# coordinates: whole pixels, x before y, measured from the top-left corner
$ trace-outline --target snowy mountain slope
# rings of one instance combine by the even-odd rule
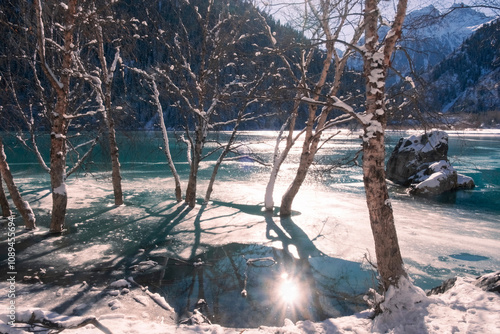
[[[429,104],[435,105],[443,111],[460,112],[482,112],[500,109],[500,19],[491,23],[483,25],[472,34],[464,43],[445,59],[434,67],[425,75],[430,85],[428,89]]]
[[[432,5],[422,9],[409,13],[406,19],[401,44],[412,60],[417,72],[427,69],[437,64],[444,59],[457,48],[482,25],[493,19],[482,13],[470,8],[451,7],[448,11],[442,13]],[[403,52],[400,52],[394,62],[401,71],[405,72],[409,69],[408,62]]]

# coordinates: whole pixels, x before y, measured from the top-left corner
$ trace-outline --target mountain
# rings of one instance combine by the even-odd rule
[[[424,71],[437,64],[444,59],[457,48],[472,34],[480,27],[484,24],[492,20],[492,18],[471,8],[463,8],[462,5],[456,5],[443,12],[441,12],[431,5],[422,9],[410,12],[406,18],[401,44],[412,60],[416,73]],[[397,59],[393,62],[398,64],[398,68],[404,73],[409,71],[408,61],[403,53],[399,52]]]
[[[452,53],[428,72],[425,76],[430,83],[428,90],[429,103],[446,112],[464,112],[475,113],[496,110],[500,110],[500,18],[490,23],[482,25]]]

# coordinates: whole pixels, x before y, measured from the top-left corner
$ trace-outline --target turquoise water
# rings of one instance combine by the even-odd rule
[[[449,160],[459,173],[472,177],[476,184],[476,189],[455,192],[429,199],[408,197],[401,187],[390,186],[391,196],[410,205],[424,203],[446,210],[457,210],[472,217],[476,214],[486,214],[492,216],[487,219],[500,224],[496,217],[500,212],[500,133],[486,135],[466,133],[450,134]],[[346,161],[360,148],[360,142],[356,134],[337,136],[317,154],[317,162],[311,169],[306,185],[327,186],[332,192],[363,194],[362,182],[360,176],[361,171],[359,166],[346,165]],[[162,149],[163,145],[160,132],[129,132],[120,135],[118,139],[123,178],[140,178],[169,177],[170,173]],[[46,177],[46,173],[40,167],[33,154],[28,151],[15,139],[5,135],[4,141],[9,162],[12,170],[18,178],[29,177],[33,182],[41,182],[40,186],[49,187],[42,179],[31,179],[38,176]],[[218,175],[218,182],[251,182],[268,179],[269,167],[244,159],[223,164]],[[238,149],[241,153],[255,156],[262,161],[270,163],[275,139],[275,132],[245,132],[239,135],[238,141],[244,144]],[[91,176],[105,178],[102,173],[109,170],[110,164],[105,145],[97,145],[89,160],[73,177]],[[170,148],[181,178],[186,179],[189,171],[184,144],[176,141],[175,136],[170,133]],[[300,146],[297,145],[283,165],[281,173],[290,176],[293,172],[300,153]],[[211,167],[217,156],[217,152],[208,157],[202,164],[198,180],[208,180],[211,174]],[[387,135],[387,151],[389,155],[393,147],[404,133],[398,132]],[[215,141],[223,142],[228,134],[222,133],[213,138],[207,143],[205,153],[211,152],[216,146]],[[48,157],[48,137],[39,137],[40,148],[47,160]],[[67,157],[70,164],[78,158],[71,152]],[[87,141],[84,136],[76,137],[75,143]],[[20,179],[19,186],[23,188],[23,183]]]
[[[497,269],[500,265],[500,259],[487,249],[492,249],[500,234],[500,133],[492,134],[464,133],[450,134],[449,160],[458,172],[472,177],[477,184],[474,190],[460,191],[434,198],[417,198],[408,196],[402,188],[390,185],[402,247],[407,254],[406,263],[415,270],[415,279],[423,287],[428,288],[451,275],[459,273],[479,274]],[[133,185],[125,187],[126,201],[130,206],[153,207],[165,199],[173,196],[171,188],[158,183],[171,178],[162,149],[161,133],[156,132],[131,132],[120,134],[119,139],[123,181]],[[358,134],[340,134],[324,146],[317,156],[317,163],[313,166],[301,192],[306,198],[320,190],[330,198],[349,198],[350,210],[355,210],[357,220],[366,220],[362,213],[366,208],[360,167],[345,163],[361,147]],[[234,207],[238,204],[261,205],[264,189],[269,173],[269,167],[244,159],[223,163],[218,176],[214,198],[229,203]],[[27,152],[14,138],[4,137],[8,159],[21,191],[37,200],[50,202],[50,186],[48,176],[39,166],[33,154]],[[97,146],[84,168],[72,176],[69,180],[87,180],[97,189],[108,187],[110,164],[104,146]],[[255,156],[260,160],[269,163],[272,156],[276,132],[243,132],[238,137],[240,153]],[[327,211],[320,216],[321,202],[307,206],[299,196],[294,205],[300,208],[303,217],[311,216],[319,220],[330,219],[340,226],[350,220],[351,212],[339,210]],[[185,146],[177,141],[171,132],[170,147],[182,180],[186,181],[189,171]],[[299,144],[283,164],[279,181],[283,189],[288,185],[293,175],[300,152]],[[105,212],[107,208],[86,208],[86,199],[82,198],[75,202],[80,207],[68,210],[69,222],[88,218],[84,212],[94,212],[97,220],[99,211]],[[202,163],[199,176],[200,183],[206,182],[210,176],[217,154],[213,154]],[[48,225],[49,205],[35,205],[39,226]],[[243,203],[239,192],[232,192],[233,184],[248,185],[249,203]],[[347,254],[318,240],[319,246],[323,252],[342,257]],[[210,139],[205,151],[210,152],[217,147],[216,142],[223,142],[228,134],[222,133]],[[406,133],[390,133],[387,140],[388,155],[399,138]],[[47,159],[48,153],[48,138],[40,137],[40,148]],[[112,202],[110,192],[103,192],[103,203]],[[70,152],[68,161],[75,161],[76,155]],[[280,189],[276,190],[276,199],[279,203]],[[200,188],[199,197],[203,196],[204,189]],[[454,256],[457,254],[468,254],[471,256]],[[85,142],[83,136],[76,141]],[[481,261],[468,261],[473,258]]]

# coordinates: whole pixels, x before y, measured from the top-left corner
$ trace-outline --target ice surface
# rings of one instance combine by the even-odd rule
[[[352,266],[339,271],[339,267],[332,266],[330,274],[359,278],[365,255],[374,261],[374,249],[363,190],[360,170],[355,167],[333,170],[325,175],[318,172],[322,164],[315,167],[294,202],[294,212],[288,224],[276,215],[267,216],[261,210],[267,177],[266,168],[252,163],[235,161],[223,166],[210,204],[190,209],[173,201],[173,180],[169,177],[166,167],[156,162],[128,165],[124,162],[123,184],[126,206],[114,207],[110,182],[104,172],[68,179],[67,188],[69,198],[67,226],[68,232],[55,238],[47,235],[51,204],[48,177],[17,173],[25,197],[35,210],[41,231],[23,233],[19,228],[18,271],[29,277],[37,273],[44,285],[34,282],[17,298],[21,304],[69,313],[76,307],[78,312],[85,312],[85,305],[99,305],[82,299],[67,309],[60,308],[69,300],[82,293],[97,295],[113,282],[123,278],[132,265],[151,264],[149,257],[174,256],[178,259],[188,259],[203,252],[210,246],[241,242],[284,248],[284,237],[276,239],[278,232],[295,241],[290,253],[299,258],[305,252],[314,268],[325,268],[320,252],[330,259],[352,262]],[[464,279],[497,270],[500,266],[500,235],[497,211],[479,211],[467,206],[413,199],[391,186],[392,205],[395,213],[399,241],[407,269],[414,283],[425,290],[446,279],[458,275],[464,277],[463,284],[448,294],[429,300],[418,312],[422,316],[420,326],[426,326],[429,333],[452,332],[461,316],[478,332],[495,332],[500,326],[491,314],[498,311],[498,299],[469,285]],[[161,316],[167,319],[169,313],[145,318],[143,313],[153,307],[164,309],[142,290],[132,287],[129,293],[103,297],[105,301],[98,309],[104,323],[127,333],[140,332],[145,325],[151,333],[164,333],[166,324],[161,324]],[[286,330],[306,333],[336,329],[340,332],[371,332],[372,324],[367,312],[351,316],[317,322],[287,322]],[[280,199],[294,174],[297,149],[283,167],[276,186],[275,199]],[[320,159],[330,159],[330,152],[357,150],[360,142],[343,137],[325,146]],[[265,157],[274,138],[266,133],[269,143],[261,141],[250,150]],[[196,328],[182,327],[179,332],[213,331],[232,332],[216,325]],[[244,332],[274,333],[278,330],[274,327],[261,327]],[[113,298],[118,298],[122,307],[112,311],[108,303]],[[490,159],[486,165],[495,172],[499,164]],[[498,137],[494,137],[485,154],[491,154]],[[203,192],[207,184],[202,177],[198,188]],[[207,160],[202,168],[208,172],[213,163]],[[81,333],[97,333],[96,328],[88,327]],[[457,196],[467,198],[472,192],[460,192]],[[111,317],[117,310],[123,316],[119,319]],[[131,320],[122,314],[131,309]],[[167,297],[161,296],[168,305],[174,305]],[[441,314],[448,314],[454,322],[446,320]],[[469,168],[486,175],[484,169]],[[485,323],[478,323],[481,317],[489,320]],[[267,233],[275,225],[280,228]],[[70,284],[77,284],[76,289],[69,288]],[[90,285],[81,287],[83,280]],[[467,312],[466,306],[477,313]],[[162,263],[152,268],[161,269]]]

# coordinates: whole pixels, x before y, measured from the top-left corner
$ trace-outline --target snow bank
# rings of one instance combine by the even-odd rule
[[[500,333],[500,294],[484,291],[476,285],[476,281],[472,279],[458,278],[454,286],[445,293],[427,297],[422,290],[414,286],[407,279],[402,279],[399,289],[390,289],[381,308],[385,311],[373,321],[369,318],[374,315],[369,309],[351,316],[327,319],[321,322],[301,321],[294,323],[286,318],[282,327],[272,327],[262,326],[254,328],[237,329],[205,324],[192,326],[167,324],[162,319],[146,320],[140,313],[144,308],[133,307],[131,313],[126,315],[113,313],[100,314],[96,320],[115,334],[144,333],[155,334],[174,333],[185,334],[198,333],[231,334],[235,333],[256,334],[272,334],[276,333],[291,334],[371,333],[403,333],[407,334],[418,333],[440,334],[445,333]],[[18,321],[28,322],[34,313],[37,318],[44,317],[66,326],[75,326],[85,318],[61,315],[36,308],[19,310],[16,316]],[[0,315],[0,332],[8,334],[26,333],[19,322],[16,329],[7,325],[7,312]],[[91,324],[79,329],[66,329],[63,333],[74,334],[102,334],[101,330]],[[129,303],[138,303],[130,298]],[[50,308],[50,299],[45,307]],[[5,283],[2,283],[1,289],[5,289]],[[38,333],[49,333],[43,330]],[[32,286],[32,290],[40,287]],[[150,307],[156,307],[153,302]]]

